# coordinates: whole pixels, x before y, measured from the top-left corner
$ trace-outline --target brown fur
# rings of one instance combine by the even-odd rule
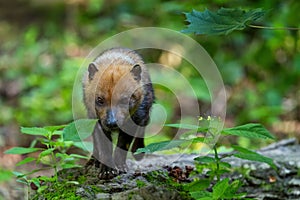
[[[103,173],[110,174],[115,167],[122,171],[126,171],[125,160],[127,155],[123,151],[127,151],[133,139],[136,138],[131,151],[136,151],[136,149],[144,146],[143,140],[144,128],[147,124],[149,120],[149,113],[154,99],[154,95],[148,72],[140,56],[131,50],[122,48],[116,48],[105,51],[96,58],[94,62],[90,64],[88,71],[83,80],[84,94],[84,101],[90,118],[99,118],[99,125],[95,127],[93,135],[94,139],[94,151],[93,156],[100,162],[100,166],[102,173],[100,177],[106,176]],[[118,143],[114,155],[114,161],[111,157],[112,155],[111,145],[107,144],[111,139],[111,131],[119,131],[119,136]],[[117,122],[117,127],[110,127],[110,122],[114,120]],[[130,123],[132,120],[136,126]],[[111,155],[105,155],[105,152]]]

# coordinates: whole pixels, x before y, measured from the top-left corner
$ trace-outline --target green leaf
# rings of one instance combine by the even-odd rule
[[[52,135],[57,135],[61,136],[63,133],[63,131],[61,130],[56,130],[52,132]]]
[[[51,132],[48,130],[44,128],[36,127],[21,127],[21,132],[25,134],[34,135],[38,135],[47,137]]]
[[[65,159],[69,157],[69,155],[65,153],[59,153],[59,152],[55,154],[56,158],[58,158]]]
[[[35,184],[34,185],[38,187],[39,189],[40,185],[41,187],[39,178],[33,178],[32,177],[31,182]]]
[[[41,158],[50,154],[56,149],[54,148],[50,148],[48,149],[47,149],[43,151],[39,154],[39,158]]]
[[[39,180],[42,181],[48,182],[55,181],[55,177],[53,176],[54,177],[43,176],[39,176]]]
[[[76,164],[70,163],[64,163],[60,166],[64,169],[68,169],[72,168],[81,167],[81,166]]]
[[[203,143],[205,141],[205,137],[196,137],[198,138],[194,138],[190,141],[193,143]]]
[[[16,164],[16,166],[18,166],[31,162],[36,160],[37,159],[32,157],[28,157],[24,159]]]
[[[200,180],[194,181],[185,185],[184,186],[185,190],[192,192],[194,192],[204,190],[208,188],[210,184],[210,181],[206,179],[202,179],[204,180]]]
[[[221,131],[221,134],[226,135],[233,135],[240,136],[248,138],[268,139],[272,139],[274,140],[275,138],[271,133],[260,124],[250,123],[251,124],[247,124],[231,128],[226,128]]]
[[[234,180],[230,185],[230,190],[233,194],[236,193],[239,188],[242,184],[240,181],[241,180]]]
[[[227,34],[235,30],[242,30],[247,27],[247,25],[255,21],[265,15],[265,11],[260,8],[250,10],[246,11],[241,9],[226,8],[222,8],[217,11],[213,12],[207,9],[202,12],[194,10],[189,13],[185,13],[186,21],[190,23],[186,29],[181,31],[184,33],[207,34],[210,35],[216,35]]]
[[[230,163],[224,162],[219,162],[220,167],[229,168],[230,170],[231,166]]]
[[[215,162],[215,159],[211,157],[207,156],[200,156],[202,157],[198,157],[193,160],[203,163],[211,163]]]
[[[23,173],[15,171],[13,171],[13,174],[18,178],[26,178],[26,175]]]
[[[6,181],[10,180],[12,178],[13,174],[10,170],[6,170],[0,167],[0,183]]]
[[[229,179],[227,178],[223,179],[222,181],[218,182],[214,185],[212,189],[213,189],[212,195],[213,199],[222,199],[223,196],[227,189],[228,189],[229,185]]]
[[[44,184],[42,185],[40,185],[42,186],[38,188],[37,193],[41,194],[45,193],[43,192],[47,190],[49,186]]]
[[[212,194],[210,192],[206,191],[196,191],[194,192],[190,192],[190,194],[194,199],[201,200],[212,200]]]
[[[32,148],[37,144],[38,140],[37,138],[35,139],[31,142],[31,143],[29,147]]]
[[[173,140],[169,141],[166,141],[155,143],[150,144],[144,148],[139,148],[135,153],[135,154],[144,153],[152,153],[157,151],[161,151],[171,149],[177,147],[178,147],[184,143],[188,142],[190,140]]]
[[[242,182],[239,180],[234,180],[229,186],[227,190],[226,191],[223,196],[225,200],[226,199],[240,199],[245,196],[246,193],[237,193],[239,188],[242,186]]]
[[[66,149],[72,146],[73,142],[71,141],[63,141],[60,139],[55,140],[57,141],[49,141],[48,144],[49,145],[58,149]]]
[[[236,151],[240,152],[238,153],[233,154],[233,156],[239,158],[248,160],[261,162],[269,164],[272,168],[276,169],[276,167],[272,159],[268,157],[266,157],[260,154],[242,147],[234,145],[231,146],[236,150]]]
[[[201,127],[197,125],[185,124],[167,124],[164,126],[171,127],[181,129],[185,129],[194,130],[198,132],[204,132],[208,131],[208,127]]]
[[[83,140],[90,136],[93,132],[95,126],[98,120],[96,119],[79,119],[69,124],[64,128],[63,133],[63,137],[64,141],[71,141],[78,142]]]
[[[184,129],[197,130],[199,127],[197,125],[185,124],[166,124],[164,125],[168,127],[179,128]]]
[[[71,157],[82,159],[89,159],[89,157],[87,156],[85,156],[77,154],[70,154]]]
[[[79,182],[77,181],[68,181],[65,183],[70,184],[79,185]]]
[[[24,179],[17,179],[16,181],[23,184],[28,185],[28,180]]]
[[[60,125],[56,126],[46,126],[43,128],[51,132],[57,131],[62,129],[66,127],[68,125]]]
[[[18,147],[14,147],[4,152],[6,154],[23,154],[32,153],[43,149],[39,148],[30,148]]]
[[[80,142],[82,141],[78,142],[74,142],[74,143],[73,145],[85,151],[92,152],[93,150],[93,144],[92,142],[84,141]]]

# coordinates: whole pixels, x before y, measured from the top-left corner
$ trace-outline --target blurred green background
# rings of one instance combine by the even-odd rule
[[[267,26],[284,27],[290,26],[299,27],[300,17],[300,3],[296,0],[279,1],[275,0],[260,0],[256,1],[236,0],[232,1],[220,0],[185,1],[145,0],[141,1],[101,0],[15,0],[11,1],[0,1],[0,125],[0,147],[19,145],[28,145],[28,140],[19,134],[19,126],[37,126],[65,124],[72,121],[72,89],[76,74],[83,60],[93,48],[102,41],[115,34],[132,28],[150,26],[169,28],[178,32],[186,27],[184,12],[189,12],[193,9],[201,11],[207,8],[213,11],[222,7],[250,9],[262,7],[269,12],[259,24]],[[260,122],[280,138],[300,136],[300,48],[299,31],[247,29],[243,31],[236,31],[226,36],[200,36],[190,35],[206,49],[213,59],[221,72],[226,87],[228,99],[226,125],[230,126],[253,122]],[[177,69],[182,73],[199,89],[198,100],[203,110],[209,109],[210,103],[209,94],[200,91],[203,86],[199,77],[194,77],[192,72],[183,61]],[[158,97],[157,101],[164,106],[168,116],[168,122],[176,123],[178,106],[169,96],[169,92],[161,88],[157,88]],[[158,61],[163,55],[156,51],[156,55],[149,55],[148,60]],[[172,130],[166,129],[168,135]]]

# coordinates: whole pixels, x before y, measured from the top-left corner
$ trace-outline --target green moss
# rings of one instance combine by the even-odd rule
[[[144,187],[146,184],[145,182],[140,180],[136,180],[137,187],[140,188]]]
[[[47,199],[56,200],[65,199],[80,200],[81,198],[81,197],[76,195],[77,186],[73,184],[68,184],[64,182],[65,183],[51,183],[51,185],[43,190],[38,192],[30,199],[35,200],[43,198],[41,199]]]
[[[100,193],[105,192],[103,190],[98,187],[94,185],[88,185],[93,189],[91,190],[95,193]]]
[[[147,175],[145,177],[149,182],[155,185],[163,185],[163,187],[171,191],[175,190],[180,194],[181,198],[186,199],[191,199],[189,192],[184,190],[183,184],[179,183],[178,183],[171,178],[165,170],[156,170],[158,171],[154,171],[147,173]]]
[[[128,200],[129,200],[133,199],[134,193],[132,192],[128,194]]]
[[[79,177],[78,177],[77,181],[81,184],[85,183],[87,179],[85,176],[81,176]]]
[[[145,177],[149,182],[157,184],[165,184],[167,180],[168,182],[172,179],[168,176],[168,175],[166,171],[160,170],[156,170],[158,171],[154,171],[147,173],[146,177]]]
[[[274,186],[271,184],[264,184],[261,186],[263,189],[263,191],[270,191]]]

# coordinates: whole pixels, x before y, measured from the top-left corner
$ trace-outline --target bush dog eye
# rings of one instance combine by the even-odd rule
[[[104,104],[104,99],[100,97],[97,97],[96,100],[96,105],[101,106]]]

